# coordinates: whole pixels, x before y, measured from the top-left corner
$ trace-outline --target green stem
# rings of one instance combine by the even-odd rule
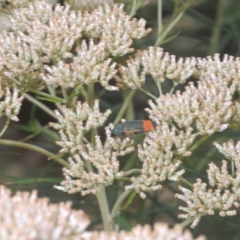
[[[128,121],[133,120],[135,119],[134,108],[133,110],[133,105],[132,101],[130,101],[127,108],[126,112],[125,116],[126,114],[126,118]],[[123,99],[126,99],[129,93],[129,90],[124,90],[123,93]]]
[[[133,3],[131,11],[129,15],[131,16],[129,17],[133,17],[136,13],[139,8],[140,8],[143,1],[144,0],[133,0]]]
[[[191,188],[193,188],[193,184],[186,180],[185,178],[181,177],[180,176],[180,180],[186,185]]]
[[[189,226],[193,221],[193,219],[190,219],[186,220],[180,224],[182,228],[185,228]]]
[[[123,201],[129,196],[132,191],[133,190],[128,190],[124,192],[123,192],[114,205],[114,206],[111,212],[111,219],[113,219],[115,217],[119,210],[121,206]]]
[[[136,13],[136,0],[133,0],[133,3],[131,11],[129,15],[131,17],[133,17]]]
[[[76,104],[77,99],[78,101],[78,96],[81,94],[86,102],[87,100],[88,102],[88,95],[82,84],[79,84],[79,85],[74,88],[74,89],[68,97],[67,102],[68,102],[68,106],[75,106]]]
[[[118,113],[118,114],[113,124],[116,125],[118,122],[119,124],[119,122],[123,115],[130,103],[130,102],[134,95],[136,91],[130,91],[127,97],[126,98],[125,100],[124,98],[124,105],[123,103],[122,107]]]
[[[173,93],[175,89],[178,84],[174,84],[174,85],[169,93],[171,96],[172,94]]]
[[[56,154],[54,154],[44,149],[30,144],[17,141],[9,140],[0,139],[0,144],[9,146],[13,146],[23,148],[37,152],[42,154],[48,157],[48,159],[49,159],[53,160],[57,162],[65,167],[70,168],[70,164],[63,159],[59,157],[56,156]]]
[[[162,87],[160,81],[156,81],[156,84],[158,88],[159,94],[160,97],[162,94]]]
[[[162,31],[162,0],[158,0],[158,37],[161,35]]]
[[[56,97],[55,88],[54,88],[51,86],[47,85],[48,90],[51,95],[55,97]],[[54,103],[58,110],[62,113],[62,108],[61,104],[60,104],[57,102]],[[67,99],[64,100],[67,101]]]
[[[127,172],[128,170],[133,168],[134,166],[134,164],[137,158],[137,154],[138,156],[136,149],[132,154],[130,158],[128,160],[124,166],[123,171],[124,171],[124,175],[126,174],[126,170]]]
[[[143,92],[150,97],[154,99],[157,99],[157,97],[155,97],[155,96],[144,89],[142,88],[138,89]],[[161,93],[160,92],[160,94],[161,94]]]
[[[210,136],[206,135],[204,136],[196,142],[193,146],[189,148],[189,151],[193,152],[191,151],[193,151],[206,141],[209,137]]]
[[[34,132],[26,137],[25,137],[19,141],[24,142],[28,141],[36,136],[45,130],[48,130],[49,126],[48,124],[47,126],[45,126],[41,128],[37,129],[38,130]]]
[[[220,37],[221,33],[225,18],[225,14],[224,13],[226,8],[229,1],[227,0],[220,0],[217,7],[217,12],[216,19],[212,33],[210,41],[209,51],[209,55],[213,55],[217,50]]]
[[[159,36],[155,44],[155,46],[157,46],[161,45],[161,44],[164,40],[168,34],[172,29],[178,22],[182,17],[185,11],[181,11],[178,15],[168,26],[164,32],[162,32],[161,36]]]
[[[67,89],[62,88],[62,93],[65,100],[67,103],[68,97],[66,90]]]
[[[94,97],[94,84],[90,83],[90,85],[89,83],[87,87],[88,93],[88,103],[90,107],[93,107]]]
[[[121,177],[125,177],[128,176],[132,174],[137,174],[135,173],[141,174],[142,169],[141,171],[141,169],[132,169],[123,173],[125,174]]]
[[[191,147],[188,149],[188,150],[192,152],[193,151],[197,148],[204,142],[205,142],[207,138],[210,138],[208,137],[210,136],[206,135],[204,136]],[[174,163],[178,160],[181,160],[185,157],[183,156],[178,156],[173,160],[173,164]]]
[[[58,119],[58,118],[52,110],[50,109],[45,105],[39,101],[35,98],[34,98],[28,94],[26,93],[24,93],[24,95],[26,98],[27,99],[35,105],[37,106],[45,112],[49,114],[51,116],[56,119]]]
[[[97,191],[96,195],[100,209],[101,214],[103,222],[105,232],[106,231],[113,231],[114,229],[114,222],[112,220],[109,209],[106,193],[106,189],[104,185],[100,184]]]
[[[4,134],[8,127],[11,119],[9,118],[7,118],[7,121],[4,127],[0,133],[0,138],[1,138],[3,134]]]

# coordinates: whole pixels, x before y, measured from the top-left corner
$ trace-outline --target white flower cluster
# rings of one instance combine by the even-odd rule
[[[133,90],[135,90],[142,87],[141,86],[145,83],[145,75],[146,75],[141,69],[141,67],[139,59],[135,58],[129,58],[131,59],[127,60],[127,67],[122,65],[119,65],[119,75],[116,75],[115,78],[120,88],[129,88]]]
[[[127,60],[127,67],[123,66],[119,66],[119,73],[120,77],[117,77],[117,82],[118,80],[120,86],[128,87],[134,90],[141,87],[145,82],[145,77],[147,74],[151,75],[156,82],[163,82],[167,79],[173,80],[175,84],[181,83],[181,84],[185,83],[188,78],[191,77],[196,70],[196,58],[181,58],[176,61],[176,55],[170,55],[161,48],[157,47],[150,47],[146,50],[140,51],[140,50],[136,53],[135,58]]]
[[[19,120],[17,116],[20,110],[24,97],[22,96],[19,97],[19,93],[17,89],[14,89],[12,93],[9,88],[6,87],[5,89],[0,88],[0,117],[5,116],[9,118],[14,121],[18,121]],[[0,86],[1,88],[1,84]]]
[[[148,74],[152,75],[153,78],[157,81],[163,82],[166,78],[169,79],[173,80],[178,83],[183,83],[194,73],[195,69],[196,59],[194,58],[185,58],[187,59],[180,58],[177,62],[176,60],[176,56],[172,55],[169,55],[169,53],[165,52],[165,54],[162,48],[154,47],[149,47],[149,49],[148,50],[144,50],[140,55],[142,64],[145,72]]]
[[[230,89],[231,93],[235,92],[238,88],[239,91],[240,75],[239,71],[240,65],[240,59],[239,57],[235,58],[232,56],[228,56],[226,53],[221,61],[220,56],[219,54],[215,54],[213,57],[209,56],[206,58],[198,58],[197,61],[197,68],[199,72],[198,76],[199,76],[200,80],[204,80],[205,78],[209,78],[210,76],[215,78],[215,81],[226,85]]]
[[[59,61],[58,66],[51,66],[46,65],[45,68],[49,74],[41,74],[42,78],[47,84],[52,85],[56,87],[60,86],[64,88],[73,87],[80,83],[88,85],[88,84],[96,82],[100,82],[100,84],[108,90],[118,90],[118,88],[113,86],[108,85],[109,80],[115,76],[116,72],[116,63],[111,63],[111,59],[108,57],[108,53],[106,50],[106,42],[100,42],[99,44],[95,45],[92,38],[87,46],[86,40],[82,41],[81,47],[77,49],[77,56],[73,58],[73,62],[69,64],[65,64],[63,61]]]
[[[47,3],[44,1],[36,1],[29,4],[28,8],[20,8],[15,10],[12,19],[12,28],[16,34],[20,36],[24,42],[29,44],[31,49],[38,53],[42,58],[42,62],[48,62],[52,60],[56,61],[60,59],[65,56],[66,57],[71,56],[70,50],[72,49],[75,40],[81,38],[82,26],[85,22],[81,19],[83,18],[81,12],[77,13],[70,11],[70,6],[63,7],[57,4],[53,11],[52,5]]]
[[[116,5],[112,8],[106,4],[104,8],[100,7],[92,12],[91,14],[85,14],[86,26],[86,34],[90,37],[99,38],[106,42],[107,49],[112,56],[121,56],[133,51],[135,49],[129,48],[132,43],[132,39],[139,39],[147,35],[152,29],[145,29],[146,21],[143,19],[138,20],[136,19],[131,19],[123,10],[124,5]]]
[[[75,105],[75,110],[73,110],[64,106],[61,107],[62,115],[57,109],[55,112],[58,118],[58,123],[50,123],[51,126],[57,130],[58,130],[62,141],[58,141],[57,144],[62,147],[61,152],[63,153],[68,152],[75,153],[79,151],[82,145],[86,144],[84,137],[85,133],[92,128],[97,128],[100,126],[102,126],[111,112],[109,109],[105,113],[101,113],[99,107],[99,101],[95,100],[93,108],[92,108],[86,103],[77,102],[76,107]]]
[[[163,49],[158,47],[150,47],[146,50],[138,51],[133,59],[129,59],[127,63],[128,66],[119,66],[119,75],[121,76],[116,78],[120,86],[127,87],[134,89],[140,88],[144,84],[146,75],[151,75],[155,81],[161,83],[168,79],[173,80],[174,84],[175,85],[179,83],[183,84],[192,76],[197,78],[202,81],[205,81],[209,79],[214,80],[215,85],[219,84],[223,85],[229,89],[232,95],[237,90],[239,90],[240,80],[239,68],[240,66],[240,58],[235,58],[231,56],[225,55],[222,62],[218,53],[212,57],[202,58],[180,58],[176,61],[176,56],[170,54]],[[127,77],[129,73],[129,79]]]
[[[188,156],[192,153],[187,150],[188,146],[193,142],[194,138],[191,133],[191,128],[188,132],[178,131],[175,127],[170,128],[167,123],[166,123],[161,126],[157,126],[155,131],[150,132],[144,139],[143,146],[139,145],[138,148],[138,154],[139,158],[143,163],[140,177],[131,177],[132,185],[126,186],[126,190],[133,189],[140,194],[141,198],[145,198],[146,196],[145,192],[156,191],[162,187],[160,183],[166,180],[178,181],[179,177],[186,171],[182,170],[177,171],[177,169],[181,163],[181,161],[173,158],[178,154],[184,156]]]
[[[179,217],[193,220],[191,227],[193,228],[197,225],[203,215],[213,215],[215,211],[219,211],[219,215],[223,217],[236,215],[236,210],[234,210],[234,207],[239,207],[240,205],[240,161],[240,142],[238,142],[235,147],[232,139],[230,141],[221,145],[215,142],[215,145],[221,153],[225,155],[225,157],[234,162],[236,169],[232,174],[229,173],[227,167],[227,161],[223,161],[222,168],[217,167],[214,163],[210,163],[208,171],[209,184],[215,189],[207,189],[207,184],[203,183],[201,179],[197,179],[197,182],[194,184],[193,191],[179,186],[183,193],[183,195],[179,194],[176,194],[176,197],[184,201],[189,206],[178,208],[186,212],[186,214],[180,214]]]
[[[68,158],[71,165],[70,169],[65,168],[63,169],[66,180],[61,183],[61,186],[54,186],[58,189],[69,193],[73,193],[80,192],[81,195],[94,194],[98,191],[98,186],[103,185],[107,186],[112,185],[114,180],[119,178],[123,176],[123,172],[119,171],[119,162],[117,157],[125,155],[133,151],[132,141],[129,139],[123,140],[125,141],[116,140],[113,138],[108,138],[103,146],[99,136],[95,136],[95,145],[88,144],[85,146],[79,146],[79,153],[74,155],[73,158]],[[89,170],[91,169],[85,170],[85,165],[90,163],[97,171]],[[113,149],[117,147],[115,146],[118,145],[117,150]],[[121,148],[118,147],[121,145]]]
[[[187,230],[184,231],[179,225],[175,225],[171,230],[165,223],[156,223],[153,228],[148,225],[134,227],[131,231],[110,232],[98,231],[85,231],[90,222],[88,217],[82,210],[72,210],[70,202],[58,204],[50,204],[48,198],[37,198],[37,191],[33,191],[32,193],[24,192],[17,192],[13,197],[10,190],[3,186],[0,186],[0,222],[1,226],[0,231],[0,239],[23,240],[27,239],[29,240],[40,239],[65,240],[69,239],[76,240],[104,240],[120,239],[123,240],[133,240],[137,239],[141,240],[148,239],[157,240],[164,239],[175,240],[173,239],[192,240],[202,240],[206,239],[202,235],[197,238],[193,238],[192,234]]]
[[[154,224],[153,228],[152,228],[148,225],[143,225],[145,226],[138,225],[135,227],[130,231],[120,231],[119,233],[109,232],[96,232],[98,231],[90,232],[86,232],[82,234],[83,240],[115,240],[119,239],[124,240],[174,240],[178,239],[181,240],[206,240],[205,236],[200,236],[196,238],[193,237],[190,231],[186,230],[184,231],[180,225],[175,225],[174,228],[169,228],[167,224],[159,222],[159,223]]]
[[[59,5],[53,6],[44,1],[35,1],[26,5],[25,1],[20,3],[19,8],[13,9],[13,13],[11,19],[11,29],[13,32],[7,32],[0,33],[0,70],[11,85],[13,77],[19,86],[29,89],[38,87],[34,81],[41,81],[46,84],[56,87],[61,86],[65,88],[72,88],[78,85],[98,82],[105,88],[109,90],[117,90],[118,88],[113,86],[109,86],[108,82],[116,75],[116,62],[112,61],[112,57],[118,57],[134,51],[130,46],[133,40],[141,38],[148,34],[151,29],[145,29],[145,20],[141,19],[139,20],[133,19],[123,11],[123,5],[115,5],[111,6],[107,4],[96,9],[91,13],[86,13],[71,11],[69,6],[64,7]],[[73,53],[73,47],[77,40],[81,40],[87,38],[87,41],[83,41],[80,47]],[[46,71],[43,73],[43,64]]]
[[[143,163],[141,175],[136,177],[131,178],[132,184],[126,187],[127,190],[132,189],[136,190],[143,198],[146,196],[144,192],[151,191],[155,191],[161,188],[161,182],[167,179],[177,181],[184,172],[184,170],[176,171],[181,163],[178,159],[192,154],[189,148],[198,135],[210,135],[216,132],[222,131],[228,127],[229,120],[233,117],[236,112],[233,108],[232,97],[233,94],[226,84],[218,82],[214,76],[199,82],[197,88],[193,83],[189,83],[182,95],[179,91],[172,95],[163,95],[157,99],[155,104],[153,101],[148,102],[151,108],[146,109],[150,115],[150,118],[157,123],[155,131],[150,132],[144,140],[143,146],[138,147],[139,158]]]
[[[207,134],[211,135],[215,132],[222,131],[228,127],[228,122],[234,114],[232,106],[232,95],[230,90],[224,83],[215,82],[215,78],[210,78],[203,81],[198,82],[198,87],[195,87],[193,83],[190,83],[182,94],[179,91],[172,95],[168,94],[160,97],[156,100],[156,104],[151,101],[149,103],[151,109],[146,109],[149,113],[151,118],[158,123],[163,122],[167,122],[172,123],[173,120],[179,127],[184,128],[192,127],[195,123],[198,132],[203,135]]]
[[[57,144],[62,148],[59,153],[64,153],[69,152],[72,157],[68,158],[71,166],[70,169],[65,168],[63,169],[66,180],[61,183],[62,186],[55,186],[57,189],[71,193],[79,192],[84,195],[97,192],[99,185],[103,184],[107,186],[113,184],[114,179],[122,177],[124,173],[119,171],[119,162],[117,157],[125,155],[133,151],[134,149],[132,140],[128,138],[124,139],[116,138],[117,139],[111,137],[111,129],[109,126],[106,131],[107,137],[105,144],[103,145],[99,136],[95,136],[95,142],[90,144],[85,137],[85,134],[92,128],[96,129],[100,126],[102,126],[111,112],[110,110],[106,111],[104,114],[99,111],[99,103],[96,99],[93,109],[86,103],[81,104],[79,101],[76,106],[76,110],[74,111],[66,107],[62,107],[62,115],[59,111],[55,111],[58,118],[59,123],[51,123],[52,127],[59,131],[61,141],[57,141]],[[97,171],[93,171],[93,166],[94,168]]]
[[[240,168],[240,142],[237,142],[235,146],[234,143],[232,140],[227,141],[229,142],[224,143],[221,145],[215,142],[214,144],[220,153],[221,153],[228,159],[234,162],[235,165],[239,168]]]
[[[38,54],[34,49],[30,48],[28,44],[24,42],[20,36],[17,37],[12,33],[1,32],[0,35],[0,70],[1,76],[0,83],[2,87],[6,86],[10,88],[11,87],[16,87],[19,89],[31,89],[31,88],[35,89],[39,84],[40,78],[38,69],[41,67],[40,58]]]
[[[49,200],[46,198],[37,199],[37,192],[33,191],[32,193],[24,192],[18,192],[13,196],[11,196],[11,191],[3,186],[0,186],[0,222],[1,226],[0,231],[0,239],[22,240],[26,239],[30,240],[39,239],[65,240],[70,239],[80,239],[79,237],[89,224],[90,221],[84,212],[80,210],[72,210],[70,202],[58,204],[49,204]]]

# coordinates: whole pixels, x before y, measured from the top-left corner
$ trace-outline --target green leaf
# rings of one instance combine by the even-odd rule
[[[37,91],[33,89],[31,89],[32,92],[36,94],[39,99],[51,102],[58,103],[66,103],[65,99],[63,99],[59,97],[51,95],[47,93],[41,91]],[[43,97],[40,97],[41,96]]]
[[[37,183],[44,182],[56,184],[58,184],[64,179],[56,178],[26,178],[17,180],[11,182],[11,184],[28,184]]]
[[[121,209],[122,210],[126,209],[132,202],[135,197],[137,194],[134,190],[129,197],[126,203]]]
[[[50,102],[57,103],[65,103],[66,101],[64,99],[53,96],[48,95],[50,96],[46,97],[40,97],[39,95],[38,99]]]
[[[121,216],[117,216],[113,219],[116,224],[123,230],[130,231],[132,229],[132,225],[128,220]]]

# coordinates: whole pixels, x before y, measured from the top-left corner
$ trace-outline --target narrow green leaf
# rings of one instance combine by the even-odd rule
[[[126,203],[121,209],[122,210],[126,209],[132,202],[135,197],[137,194],[134,190],[129,197]]]
[[[65,100],[64,99],[51,96],[47,97],[40,97],[39,95],[38,99],[50,102],[57,103],[65,103]]]
[[[56,178],[26,178],[17,180],[11,182],[11,184],[28,184],[37,183],[44,182],[58,184],[64,179]]]

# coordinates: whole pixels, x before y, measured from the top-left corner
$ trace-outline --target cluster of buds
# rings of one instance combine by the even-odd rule
[[[165,223],[156,223],[153,228],[148,225],[134,227],[131,231],[110,232],[100,231],[85,231],[90,222],[88,216],[81,210],[72,210],[70,202],[58,204],[51,204],[47,198],[37,198],[37,191],[30,192],[17,192],[13,197],[10,190],[3,186],[0,186],[0,212],[1,216],[0,221],[1,226],[0,231],[0,239],[43,239],[64,240],[71,239],[76,240],[80,239],[85,240],[103,239],[108,240],[114,239],[131,240],[138,239],[143,240],[150,237],[150,239],[167,239],[171,240],[178,238],[185,240],[202,240],[206,239],[202,235],[197,238],[193,238],[192,234],[188,230],[184,231],[179,225],[175,225],[171,230]]]
[[[95,100],[93,108],[90,107],[86,102],[82,104],[81,102],[77,102],[76,107],[75,105],[75,110],[65,107],[67,106],[62,106],[61,109],[62,115],[57,109],[55,112],[59,123],[50,123],[51,126],[57,130],[58,130],[62,141],[58,141],[57,144],[62,148],[60,151],[61,153],[70,152],[73,154],[78,152],[83,149],[79,149],[82,145],[86,144],[84,136],[91,128],[97,128],[103,125],[109,115],[112,111],[108,110],[104,113],[101,113],[99,107],[99,101]]]
[[[108,186],[113,184],[114,179],[118,179],[124,175],[124,172],[119,170],[120,166],[118,158],[119,156],[123,156],[133,151],[132,140],[128,139],[121,141],[120,139],[108,138],[103,146],[99,136],[96,136],[94,146],[90,144],[86,144],[85,146],[78,146],[79,153],[74,155],[72,158],[69,158],[70,168],[64,168],[63,170],[65,177],[65,181],[61,182],[61,186],[54,186],[58,189],[70,193],[74,193],[79,192],[83,195],[92,194],[96,194],[100,185]],[[95,171],[91,168],[89,164],[94,167]]]
[[[19,95],[19,91],[16,89],[12,90],[14,91],[12,93],[9,88],[5,87],[7,88],[3,89],[0,88],[0,117],[5,116],[9,118],[14,121],[18,121],[18,117],[17,116],[20,110],[21,105],[24,98],[23,96],[17,96]],[[1,88],[1,84],[0,86]]]
[[[13,196],[11,196],[11,191],[4,186],[0,186],[0,216],[1,214],[0,222],[1,226],[0,231],[0,239],[51,239],[55,240],[80,239],[81,234],[83,233],[90,222],[88,217],[82,210],[72,210],[70,202],[58,204],[50,204],[48,198],[37,198],[37,192],[33,191],[32,193],[24,192],[18,192]]]
[[[146,74],[141,70],[141,67],[140,62],[138,58],[129,58],[131,59],[127,60],[127,67],[122,65],[120,65],[118,71],[119,71],[119,75],[116,75],[115,78],[120,88],[129,88],[133,90],[140,89],[145,82],[145,78]]]
[[[196,58],[181,58],[177,60],[175,55],[171,55],[167,52],[163,52],[165,51],[161,48],[155,47],[150,47],[146,50],[140,51],[140,50],[136,53],[135,58],[130,58],[127,62],[127,66],[119,66],[119,76],[115,77],[117,81],[121,87],[126,87],[130,88],[134,90],[140,88],[145,82],[145,75],[151,75],[158,85],[163,82],[167,79],[173,80],[174,85],[181,84],[185,83],[188,78],[196,71]]]
[[[194,139],[191,134],[191,131],[185,132],[181,131],[177,131],[174,127],[170,129],[167,123],[166,123],[161,126],[157,126],[155,131],[150,132],[147,137],[145,137],[143,144],[138,146],[138,155],[143,164],[140,176],[131,178],[132,184],[128,186],[126,186],[126,190],[133,189],[140,194],[141,198],[145,198],[146,196],[145,192],[156,191],[161,188],[161,183],[166,180],[178,181],[180,176],[186,171],[182,170],[177,170],[182,161],[177,159],[177,155],[188,156],[191,154],[187,149]]]
[[[123,172],[119,171],[119,165],[118,156],[123,156],[130,153],[134,150],[133,144],[133,140],[129,139],[116,139],[111,137],[111,126],[107,127],[106,131],[107,137],[105,144],[103,145],[99,136],[96,135],[94,143],[89,143],[85,136],[86,133],[91,129],[95,129],[103,125],[111,111],[109,110],[104,113],[99,112],[99,103],[96,99],[93,109],[86,103],[82,103],[78,102],[74,111],[66,107],[62,107],[62,115],[59,111],[55,111],[59,121],[59,123],[51,123],[52,127],[59,131],[61,138],[57,143],[61,148],[60,152],[63,153],[69,152],[72,157],[69,156],[70,168],[65,168],[63,169],[66,180],[61,183],[62,186],[55,186],[55,188],[71,193],[79,192],[83,195],[92,193],[94,194],[98,191],[98,186],[102,184],[106,186],[113,184],[113,181],[123,176]],[[97,171],[94,172],[90,167],[94,167]]]
[[[232,139],[230,141],[221,145],[215,142],[215,145],[219,150],[222,153],[230,160],[234,162],[236,169],[232,174],[229,173],[227,167],[227,161],[224,160],[221,168],[217,167],[214,163],[210,163],[208,171],[209,184],[215,188],[207,189],[207,184],[203,183],[201,179],[197,179],[197,181],[194,185],[193,190],[186,189],[180,186],[181,191],[182,190],[183,194],[176,194],[176,197],[184,201],[187,205],[187,207],[180,206],[179,210],[183,210],[187,214],[180,214],[179,217],[193,220],[191,227],[194,228],[198,223],[203,215],[213,215],[215,211],[219,211],[219,215],[223,217],[236,215],[236,210],[233,209],[240,206],[240,173],[239,156],[240,142],[238,142],[235,147]]]
[[[195,58],[187,58],[185,59],[181,58],[176,62],[176,55],[170,55],[161,48],[155,47],[149,47],[149,49],[139,53],[139,57],[140,59],[145,73],[151,75],[155,81],[160,82],[164,82],[166,78],[172,80],[176,83],[183,83],[193,74],[195,70],[196,60]]]
[[[87,232],[83,234],[82,233],[83,240],[94,240],[101,239],[108,240],[112,239],[131,240],[137,240],[135,239],[142,240],[150,239],[153,240],[162,240],[166,239],[171,240],[179,239],[184,240],[203,240],[207,239],[203,236],[200,236],[196,238],[193,238],[192,234],[187,230],[183,231],[182,227],[180,225],[176,225],[171,229],[169,228],[167,224],[159,222],[159,223],[154,224],[153,228],[148,225],[141,226],[139,225],[135,226],[132,230],[127,232],[125,231],[120,231],[119,233],[109,232]]]
[[[225,84],[231,91],[231,93],[234,93],[238,88],[239,90],[239,83],[240,77],[239,70],[240,58],[235,58],[226,54],[224,56],[222,60],[220,58],[220,54],[215,54],[213,57],[209,56],[206,58],[199,58],[198,57],[196,66],[198,70],[197,76],[201,80],[205,80],[206,78],[213,77],[215,78],[215,82],[217,83]]]
[[[141,20],[133,19],[123,11],[123,5],[108,5],[100,6],[91,13],[84,13],[70,10],[70,6],[65,6],[56,5],[53,9],[52,5],[44,1],[35,1],[27,6],[25,2],[19,4],[19,8],[15,8],[11,17],[11,32],[0,33],[0,70],[3,74],[5,82],[8,81],[11,85],[14,78],[18,85],[27,89],[38,89],[45,84],[56,87],[71,88],[80,85],[98,82],[108,90],[117,90],[118,88],[113,86],[109,86],[108,82],[116,75],[116,62],[110,57],[119,57],[134,51],[134,49],[130,47],[134,39],[138,39],[147,35],[151,29],[145,29],[146,20],[140,19]],[[82,41],[80,48],[79,46],[73,54],[73,47],[77,40],[82,40],[82,38],[88,38],[90,42]],[[34,80],[40,81],[41,85],[37,85]],[[29,81],[29,76],[31,76],[31,84]],[[49,65],[50,62],[55,65]]]
[[[117,72],[115,68],[117,63],[111,63],[111,59],[108,57],[108,53],[106,50],[106,43],[102,41],[99,44],[95,45],[93,39],[91,39],[88,45],[84,39],[81,45],[77,50],[77,56],[73,57],[73,62],[69,64],[65,64],[63,61],[59,61],[58,66],[51,66],[46,65],[45,68],[49,74],[41,74],[42,78],[46,83],[55,87],[60,86],[64,88],[73,87],[77,86],[80,83],[88,85],[95,82],[99,82],[105,89],[110,90],[118,90],[118,88],[114,86],[111,86],[108,84],[109,80],[113,78]]]
[[[187,86],[185,92],[182,93],[178,92],[172,95],[168,94],[160,97],[156,100],[156,104],[152,101],[149,102],[151,109],[146,109],[149,113],[151,118],[158,123],[163,122],[170,122],[174,121],[178,127],[185,128],[193,127],[194,124],[201,135],[207,134],[210,135],[216,132],[222,131],[228,127],[228,122],[234,114],[234,111],[232,107],[232,93],[226,85],[215,82],[215,78],[210,78],[199,82],[196,88],[192,82]]]

